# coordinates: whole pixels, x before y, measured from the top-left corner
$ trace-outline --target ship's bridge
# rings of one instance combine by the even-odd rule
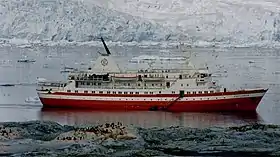
[[[199,69],[198,72],[202,78],[206,77],[210,77],[211,75],[211,73],[207,70],[209,69]]]

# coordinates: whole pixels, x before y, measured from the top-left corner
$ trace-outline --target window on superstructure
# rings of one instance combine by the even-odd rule
[[[99,94],[103,94],[103,91],[99,91]]]
[[[166,75],[166,78],[168,78],[168,75]]]
[[[139,92],[135,92],[135,94],[139,94]]]
[[[133,94],[133,92],[130,92],[130,94]]]
[[[144,92],[144,94],[148,94],[148,92]]]
[[[172,91],[172,94],[175,94],[175,91]]]
[[[183,87],[183,84],[180,85]]]
[[[98,83],[99,87],[101,84],[102,83]]]
[[[208,91],[204,91],[205,94],[208,94]]]
[[[122,94],[122,92],[118,92],[118,94]]]
[[[189,86],[189,84],[186,85]]]
[[[170,86],[170,82],[166,82],[166,87],[169,88]]]
[[[78,93],[78,90],[75,90],[75,93]]]
[[[191,94],[191,92],[187,92],[187,94]]]
[[[200,94],[202,94],[202,91],[197,92]]]
[[[92,91],[92,93],[95,93],[95,91]]]
[[[84,82],[81,82],[81,85],[84,85]]]
[[[130,86],[130,83],[128,83],[128,86]]]
[[[153,92],[150,92],[150,94],[153,94]]]
[[[195,90],[193,93],[194,94],[196,94]]]
[[[107,91],[107,94],[110,94],[110,91]]]
[[[140,86],[140,84],[137,85]]]
[[[159,94],[161,94],[161,91],[159,91]]]
[[[162,84],[159,85],[162,86]]]
[[[128,92],[124,92],[124,94],[128,94]]]
[[[67,90],[67,92],[71,92],[71,90]]]
[[[90,82],[87,82],[87,85],[90,85]]]
[[[88,93],[88,91],[84,91],[84,93]]]
[[[115,90],[114,92],[113,90],[113,94],[116,94]]]
[[[214,91],[210,91],[210,93],[214,93]]]
[[[179,79],[182,79],[182,75],[179,75]]]
[[[154,84],[151,85],[154,86]]]

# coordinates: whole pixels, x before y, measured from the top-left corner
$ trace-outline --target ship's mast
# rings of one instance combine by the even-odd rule
[[[108,48],[103,38],[101,36],[101,40],[105,49],[107,53],[108,54],[103,54],[103,56],[107,56],[111,55],[111,53]]]
[[[103,38],[101,36],[101,40],[106,51],[106,54],[98,52],[102,55],[100,56],[99,56],[95,62],[95,64],[92,68],[91,71],[95,73],[120,73],[121,71],[118,64],[114,61],[113,57],[111,57],[111,53],[106,44]]]

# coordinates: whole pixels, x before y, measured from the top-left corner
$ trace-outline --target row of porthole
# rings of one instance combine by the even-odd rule
[[[132,92],[124,92],[124,94],[141,94],[138,92],[134,92],[136,93]],[[122,94],[122,92],[117,92],[113,91],[112,94]],[[103,94],[103,91],[100,91],[97,93],[102,94]],[[111,92],[109,91],[105,92],[108,94],[111,94]],[[91,91],[91,93],[95,94],[96,92],[95,91]],[[79,93],[79,91],[77,90],[75,90],[75,93]],[[71,90],[67,90],[68,93],[71,93]],[[90,93],[88,91],[84,91],[84,93]]]
[[[143,101],[141,99],[124,99],[127,100],[136,100]],[[164,99],[164,101],[173,101],[176,99],[172,99],[170,100]],[[162,101],[162,99],[157,99],[157,102],[158,101]],[[148,102],[149,99],[144,99],[145,102],[147,100]],[[156,100],[150,99],[151,102],[152,101],[156,101]],[[210,100],[210,98],[207,98],[207,100]],[[219,97],[216,97],[216,101],[218,98]],[[197,99],[191,99],[194,100],[199,100]],[[105,100],[101,98],[100,100]],[[203,100],[201,97],[200,100]],[[226,97],[223,98],[226,99]],[[123,99],[118,99],[121,100]],[[187,98],[186,100],[188,100]],[[98,99],[97,98],[97,100],[98,100]],[[190,100],[190,99],[189,98],[189,100]],[[206,99],[205,98],[205,100],[206,100]]]
[[[132,92],[117,92],[113,91],[112,94],[141,94],[138,92],[134,92],[136,93]],[[155,94],[152,92],[144,92],[144,94]],[[100,91],[97,93],[102,94],[103,94],[103,91]],[[204,91],[204,94],[208,94],[208,91]],[[109,91],[106,92],[107,94],[111,94],[111,92]],[[79,93],[79,91],[77,90],[75,90],[75,93]],[[203,94],[202,91],[197,92],[200,94]],[[172,91],[172,94],[176,94],[175,91]],[[71,90],[67,90],[67,92],[71,93]],[[95,91],[91,91],[91,93],[95,94]],[[89,93],[88,91],[84,91],[84,93]],[[191,92],[187,92],[186,94],[191,94]],[[196,92],[192,92],[192,94],[197,94]],[[214,91],[210,91],[210,93],[214,93]],[[160,91],[157,93],[161,94],[161,91]]]

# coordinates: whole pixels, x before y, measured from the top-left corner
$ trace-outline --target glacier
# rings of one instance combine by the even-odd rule
[[[185,43],[192,46],[205,47],[250,47],[254,46],[265,47],[273,47],[280,46],[280,1],[276,0],[169,0],[0,0],[0,43],[4,44],[8,42],[17,44],[58,42],[68,44],[91,44],[96,41],[102,35],[107,41],[134,44],[147,45],[151,44],[155,45],[159,43],[165,45],[171,44]]]
[[[179,31],[168,29],[168,28],[158,24],[141,18],[98,6],[94,4],[76,0],[1,0],[0,4],[0,37],[3,41],[7,41],[4,39],[14,39],[13,41],[18,40],[37,41],[41,42],[48,41],[85,42],[99,40],[100,36],[108,40],[113,41],[129,42],[133,41],[137,42],[144,41],[158,41],[179,40],[185,37]]]
[[[105,1],[101,0],[85,0],[110,9],[119,10],[117,11],[128,13],[134,16],[144,17],[147,19],[158,22],[164,26],[175,27],[189,37],[191,41],[195,42],[199,41],[210,42],[218,42],[226,44],[245,44],[249,45],[253,43],[266,44],[276,42],[280,42],[280,0],[197,0],[109,0]]]

